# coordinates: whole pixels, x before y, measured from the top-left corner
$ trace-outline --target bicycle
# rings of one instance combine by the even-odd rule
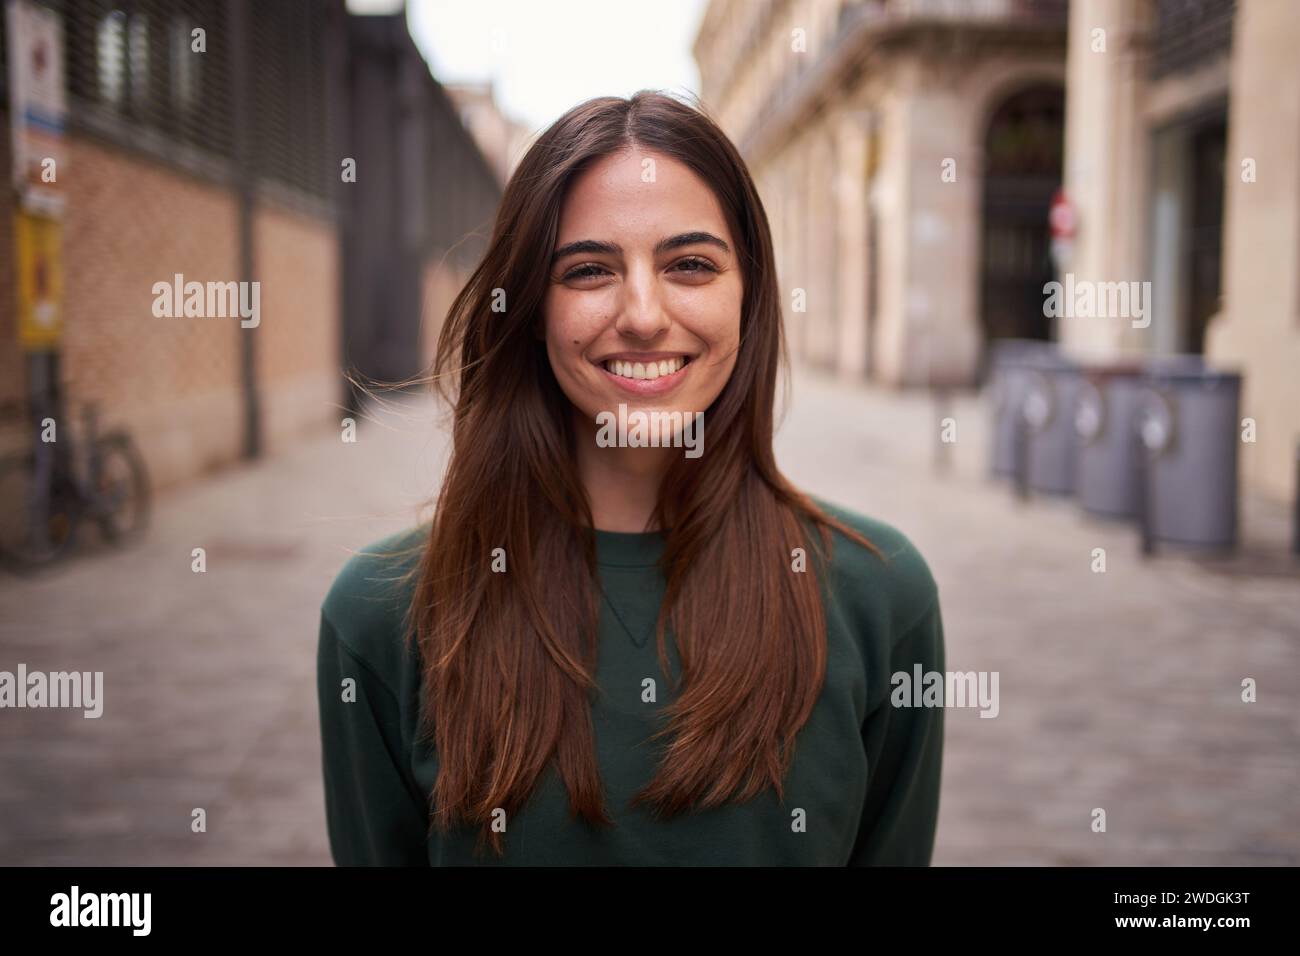
[[[104,541],[122,547],[137,539],[147,527],[150,511],[150,487],[144,459],[128,433],[119,429],[99,436],[96,405],[83,405],[83,432],[80,445],[71,430],[56,432],[54,441],[35,440],[32,449],[0,457],[0,562],[14,570],[23,571],[51,564],[71,552],[80,525],[89,518],[98,524]]]

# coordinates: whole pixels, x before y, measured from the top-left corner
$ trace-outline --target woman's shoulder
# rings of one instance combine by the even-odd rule
[[[351,555],[333,581],[321,605],[322,620],[330,627],[337,639],[355,655],[372,663],[379,663],[396,650],[401,650],[405,639],[406,617],[414,590],[414,575],[428,532],[428,525],[414,527],[380,538]]]
[[[937,607],[939,595],[937,583],[927,561],[906,533],[887,521],[814,497],[813,501],[827,514],[863,536],[879,550],[879,555],[838,531],[832,530],[832,554],[827,581],[837,600],[849,613],[870,616],[887,625],[892,633],[900,635]]]

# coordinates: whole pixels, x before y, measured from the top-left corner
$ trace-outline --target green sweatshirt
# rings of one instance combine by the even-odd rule
[[[671,686],[660,670],[653,631],[665,581],[654,564],[664,545],[663,535],[597,532],[598,574],[607,599],[601,601],[597,680],[604,693],[592,696],[598,762],[614,827],[599,831],[569,816],[567,794],[553,767],[545,771],[528,803],[507,822],[504,857],[474,853],[477,828],[428,833],[427,806],[439,767],[431,744],[414,745],[420,689],[418,660],[404,642],[403,619],[411,589],[391,583],[414,561],[383,554],[418,541],[428,528],[413,529],[378,542],[348,560],[322,605],[318,655],[318,678],[326,813],[333,858],[338,865],[929,865],[939,802],[943,729],[943,707],[892,706],[891,674],[944,670],[943,632],[936,585],[923,558],[904,535],[885,523],[818,501],[822,507],[864,534],[889,558],[887,563],[835,532],[833,557],[822,589],[827,618],[828,662],[825,684],[809,721],[797,737],[783,806],[770,787],[752,800],[656,822],[645,807],[627,810],[629,799],[653,778],[656,765],[646,741],[658,725],[655,714],[671,698]],[[655,676],[659,702],[642,704],[642,680]]]

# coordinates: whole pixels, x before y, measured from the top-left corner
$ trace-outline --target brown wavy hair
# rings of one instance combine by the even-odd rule
[[[416,575],[410,621],[423,675],[421,732],[435,744],[440,769],[431,799],[431,829],[474,824],[499,855],[504,843],[490,825],[495,809],[514,817],[552,760],[567,791],[572,815],[598,827],[611,825],[594,749],[590,706],[595,684],[598,618],[595,539],[589,502],[577,472],[571,407],[553,375],[541,334],[543,301],[565,192],[576,175],[600,158],[634,146],[679,160],[711,187],[727,217],[742,268],[743,296],[738,356],[731,378],[706,414],[711,449],[698,459],[675,458],[661,485],[649,528],[664,531],[666,592],[656,627],[658,654],[665,676],[671,673],[664,645],[670,631],[682,663],[663,725],[650,739],[663,741],[657,775],[635,798],[659,818],[751,799],[770,785],[780,797],[796,734],[808,719],[822,687],[827,660],[824,613],[818,587],[830,551],[832,527],[880,555],[872,543],[819,508],[779,473],[772,450],[776,375],[786,356],[771,237],[765,211],[741,156],[704,111],[658,92],[642,91],[627,99],[606,96],[581,103],[552,124],[526,153],[504,192],[485,256],[453,303],[439,337],[432,374],[452,410],[452,451]],[[791,573],[795,547],[811,557],[810,573]],[[508,574],[491,573],[492,553],[499,547],[508,555]],[[496,289],[506,290],[507,312],[491,310]]]

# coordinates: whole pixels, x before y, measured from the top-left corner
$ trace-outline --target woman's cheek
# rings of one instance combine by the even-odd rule
[[[727,274],[714,281],[697,286],[684,286],[673,300],[676,308],[695,317],[696,321],[709,328],[715,337],[725,338],[730,330],[734,335],[738,329],[743,290],[738,281]]]
[[[606,323],[604,312],[586,296],[562,291],[547,297],[547,325],[548,347],[553,371],[567,397],[585,413],[592,398],[588,393],[591,388],[585,354],[591,344],[599,335]]]
[[[557,314],[562,317],[560,325],[563,340],[568,348],[584,348],[597,337],[609,322],[610,309],[605,296],[594,292],[561,294],[558,298]]]
[[[713,361],[719,361],[722,356],[735,351],[739,343],[740,323],[739,313],[740,305],[738,298],[720,290],[719,294],[702,297],[691,303],[683,305],[679,312],[683,324],[700,340],[707,346]]]

